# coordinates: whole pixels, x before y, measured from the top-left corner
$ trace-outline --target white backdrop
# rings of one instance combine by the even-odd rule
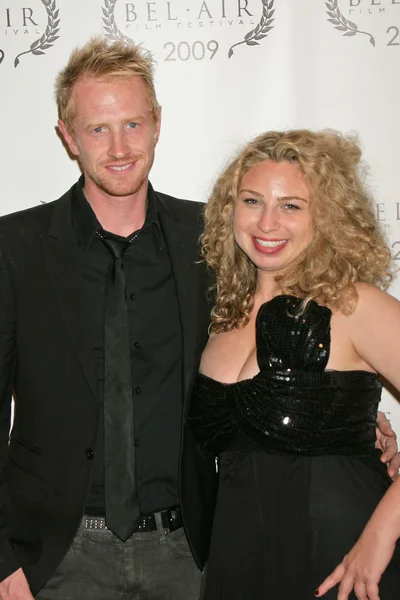
[[[365,157],[371,168],[370,182],[376,198],[377,212],[387,231],[395,258],[400,262],[400,207],[398,155],[400,91],[400,0],[162,0],[125,2],[121,0],[0,0],[0,47],[1,185],[0,213],[4,214],[56,198],[69,188],[79,174],[77,164],[68,158],[55,130],[57,117],[53,94],[54,77],[64,65],[73,47],[84,43],[91,35],[101,33],[113,38],[126,36],[152,51],[157,62],[156,79],[159,100],[163,107],[162,133],[151,178],[156,188],[181,197],[205,201],[215,177],[240,143],[267,129],[303,127],[314,128],[330,127],[359,133]],[[390,412],[394,426],[400,433],[400,404],[386,393],[381,406]],[[390,291],[400,299],[400,278]]]

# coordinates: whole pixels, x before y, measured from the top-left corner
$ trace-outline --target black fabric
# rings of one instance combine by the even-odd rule
[[[133,407],[135,417],[136,473],[141,514],[145,515],[179,504],[178,464],[181,437],[182,397],[182,331],[178,305],[176,287],[168,248],[159,218],[157,200],[154,190],[149,186],[146,219],[142,228],[130,236],[131,242],[124,255],[124,269],[126,280],[126,300],[128,313]],[[103,433],[104,357],[104,303],[106,279],[111,260],[109,253],[95,232],[101,227],[82,191],[82,178],[75,189],[72,206],[75,230],[79,246],[87,316],[95,360],[99,395],[100,420],[95,452],[93,477],[85,510],[90,515],[104,515],[104,444]]]
[[[226,386],[199,373],[197,390],[192,400],[192,427],[199,439],[209,451],[218,454],[242,437],[243,433],[270,453],[314,455],[333,454],[360,454],[372,452],[375,444],[376,415],[382,388],[375,374],[363,371],[325,371],[329,356],[331,311],[312,302],[304,313],[296,317],[300,303],[298,299],[286,296],[279,296],[260,307],[256,325],[257,355],[260,372],[253,378]]]
[[[60,200],[38,205],[27,210],[0,218],[0,560],[0,581],[21,566],[35,595],[53,573],[71,545],[84,513],[96,455],[96,442],[101,425],[99,382],[93,350],[93,338],[90,320],[91,311],[82,274],[82,250],[78,245],[72,218],[71,203],[78,186],[74,185]],[[177,401],[184,404],[184,411],[207,335],[209,309],[204,293],[208,286],[206,271],[198,261],[198,239],[202,225],[202,204],[154,192],[162,235],[169,259],[173,287],[176,291],[182,336],[183,394]],[[192,482],[197,476],[190,443],[187,439],[187,469],[192,475],[185,483],[185,524],[198,522],[197,490]],[[16,398],[13,426],[10,439],[11,389]],[[108,265],[107,261],[102,287],[98,277],[100,296],[104,299],[105,276]],[[109,253],[98,238],[101,249],[110,262]],[[156,317],[166,318],[166,313],[160,307]],[[159,451],[154,433],[154,450]],[[191,526],[191,538],[196,534]]]
[[[374,449],[376,412],[382,389],[374,374],[363,371],[338,372],[325,370],[330,350],[330,311],[312,302],[304,314],[296,316],[301,301],[289,296],[280,296],[261,306],[256,321],[257,355],[260,373],[253,378],[226,385],[200,374],[195,386],[189,418],[190,427],[204,449],[219,455],[219,487],[203,600],[311,600],[314,591],[344,557],[358,538],[375,507],[391,483],[379,452]],[[400,587],[400,570],[399,555],[397,551],[380,583],[380,599],[397,600]],[[326,594],[327,600],[337,599],[337,588]]]
[[[129,336],[129,326],[126,302],[126,281],[123,262],[123,256],[130,242],[124,239],[120,239],[103,230],[97,232],[112,256],[112,261],[107,278],[105,302],[104,335],[104,443],[105,511],[107,527],[123,542],[132,534],[139,522],[140,510],[136,478],[134,420],[131,372],[131,362]]]

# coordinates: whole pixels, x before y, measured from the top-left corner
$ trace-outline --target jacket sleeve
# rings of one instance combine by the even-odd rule
[[[9,541],[9,536],[7,516],[9,503],[7,484],[7,474],[9,437],[11,422],[11,405],[13,382],[16,370],[15,302],[10,279],[7,272],[3,255],[0,244],[0,580],[4,579],[20,567],[19,563]]]

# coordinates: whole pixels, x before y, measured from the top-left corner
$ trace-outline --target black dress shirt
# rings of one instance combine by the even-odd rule
[[[137,479],[141,511],[143,515],[170,507],[178,504],[178,468],[181,433],[182,403],[182,335],[176,290],[168,251],[158,217],[157,198],[149,183],[146,218],[143,227],[128,237],[132,240],[124,255],[124,268],[127,282],[126,297],[128,312],[131,353],[134,419],[135,428]],[[104,375],[104,301],[106,278],[111,258],[96,232],[101,226],[83,193],[83,177],[76,186],[72,202],[72,213],[78,244],[81,251],[81,270],[86,300],[86,310],[91,333],[98,380],[99,424],[92,481],[86,505],[87,514],[104,516],[104,433],[103,410]]]

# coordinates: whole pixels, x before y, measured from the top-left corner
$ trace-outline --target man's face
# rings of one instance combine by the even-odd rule
[[[134,76],[126,78],[111,77],[104,79],[84,78],[76,83],[72,91],[73,114],[73,131],[69,131],[63,121],[59,121],[59,127],[72,153],[79,158],[85,177],[85,188],[113,197],[128,197],[136,194],[147,182],[148,175],[154,160],[154,149],[159,137],[160,125],[160,116],[155,120],[152,114],[147,90],[141,78]]]

